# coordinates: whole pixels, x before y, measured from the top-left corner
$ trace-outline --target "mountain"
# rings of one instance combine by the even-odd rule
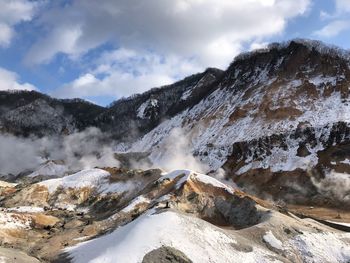
[[[283,43],[273,43],[266,48],[238,55],[225,71],[211,68],[170,85],[152,89],[144,93],[121,99],[106,107],[101,107],[82,100],[58,100],[37,92],[0,92],[0,141],[5,149],[0,154],[0,200],[0,259],[24,262],[228,262],[350,262],[350,256],[350,97],[350,52],[316,41],[296,39]],[[17,167],[6,167],[13,161]]]
[[[350,78],[348,53],[315,41],[295,40],[287,43],[270,45],[267,49],[260,50],[238,56],[225,72],[216,88],[196,105],[165,121],[130,146],[126,150],[135,152],[146,151],[151,152],[150,159],[156,162],[168,147],[169,135],[174,127],[180,127],[188,139],[192,151],[202,163],[208,166],[205,172],[216,171],[221,167],[225,169],[227,177],[231,178],[241,186],[256,194],[303,204],[334,205],[341,206],[350,202],[348,189],[338,187],[339,180],[347,184],[348,180],[350,154],[349,149],[349,129],[350,113],[349,96]]]
[[[31,135],[46,136],[71,133],[76,129],[81,130],[92,125],[92,120],[105,109],[104,108],[80,99],[66,100],[55,99],[35,91],[0,91],[0,131],[17,135],[27,136]]]
[[[168,149],[174,149],[176,144],[180,144],[201,162],[201,172],[214,173],[223,167],[227,178],[233,179],[238,185],[262,197],[266,196],[304,204],[341,205],[350,203],[350,195],[346,189],[337,189],[338,180],[348,182],[345,174],[350,172],[349,140],[350,136],[350,109],[349,88],[350,84],[349,53],[336,47],[328,46],[318,41],[304,40],[294,40],[284,43],[274,43],[263,49],[238,55],[226,71],[208,68],[205,72],[191,76],[172,85],[152,89],[147,92],[116,101],[109,107],[103,108],[81,100],[59,100],[34,92],[1,92],[0,97],[1,102],[0,121],[3,131],[25,135],[34,134],[39,135],[64,134],[94,126],[99,128],[115,140],[117,151],[127,153],[147,153],[149,160],[157,165],[166,162]],[[174,129],[180,129],[180,135],[174,136],[185,140],[175,142],[173,133]]]
[[[223,72],[218,69],[207,69],[205,72],[188,77],[183,80],[171,85],[159,88],[155,88],[143,94],[138,94],[128,98],[124,98],[115,102],[110,106],[105,108],[80,99],[56,99],[35,91],[0,91],[0,130],[4,132],[25,136],[33,135],[42,136],[47,136],[74,133],[76,130],[80,131],[92,126],[98,127],[103,131],[112,133],[113,138],[121,140],[134,139],[138,136],[142,135],[156,127],[163,119],[169,118],[196,104],[213,90],[217,81],[221,76]]]
[[[95,125],[105,131],[112,132],[114,138],[118,140],[127,141],[132,141],[157,127],[164,119],[168,119],[179,114],[185,110],[191,108],[202,100],[212,92],[217,86],[219,81],[222,76],[223,72],[218,69],[209,68],[205,72],[188,77],[174,84],[159,88],[152,89],[142,94],[138,94],[115,102],[95,119]]]

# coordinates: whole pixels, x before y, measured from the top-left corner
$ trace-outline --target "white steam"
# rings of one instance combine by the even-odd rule
[[[6,175],[11,174],[16,175],[21,172],[36,169],[42,163],[48,160],[62,160],[68,169],[74,171],[76,170],[92,168],[97,166],[101,167],[108,166],[115,167],[119,166],[119,162],[115,159],[112,147],[109,143],[105,141],[105,137],[99,129],[95,128],[89,128],[87,130],[62,137],[27,138],[21,138],[10,135],[0,135],[0,175]]]
[[[192,151],[192,145],[188,137],[182,129],[178,128],[174,128],[170,133],[168,137],[160,144],[158,149],[153,152],[151,157],[154,167],[158,167],[168,171],[180,169],[188,169],[202,173],[204,173],[208,170],[208,166],[202,163],[193,156]]]
[[[17,138],[13,136],[9,135],[0,135],[0,175],[17,174],[27,169],[34,169],[40,162],[40,158],[38,158],[38,150],[40,145],[35,141],[27,139]]]
[[[340,201],[349,202],[350,200],[350,175],[348,174],[331,171],[331,172],[326,174],[324,179],[318,180],[311,176],[311,180],[320,193]]]

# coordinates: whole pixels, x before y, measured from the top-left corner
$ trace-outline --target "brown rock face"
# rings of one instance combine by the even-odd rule
[[[163,247],[153,250],[145,255],[145,256],[142,261],[142,263],[151,263],[155,262],[164,263],[193,263],[190,259],[189,260],[185,254],[178,250],[170,247],[163,246]]]
[[[281,199],[293,204],[318,205],[332,207],[349,207],[350,201],[345,190],[343,195],[334,194],[335,189],[323,189],[322,182],[335,185],[336,181],[330,182],[329,175],[331,171],[338,173],[350,174],[350,164],[345,160],[350,160],[350,126],[345,123],[336,123],[330,127],[326,127],[317,129],[311,127],[303,126],[294,131],[284,134],[275,135],[254,140],[247,142],[236,143],[233,147],[233,153],[224,166],[228,173],[237,184],[261,197],[270,198],[277,200]],[[250,163],[257,162],[263,162],[272,156],[274,149],[281,149],[288,153],[294,149],[295,145],[297,149],[295,153],[296,158],[301,158],[307,160],[310,156],[314,155],[318,163],[302,168],[297,167],[283,171],[274,170],[273,166],[267,167],[252,168],[242,172],[240,169]],[[270,165],[274,164],[271,160]]]

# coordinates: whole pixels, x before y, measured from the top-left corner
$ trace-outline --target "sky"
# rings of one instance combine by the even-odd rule
[[[242,52],[264,47],[269,43],[285,41],[295,38],[317,39],[346,49],[350,49],[350,0],[146,0],[0,0],[0,90],[17,89],[36,90],[58,98],[82,98],[104,106],[117,99],[146,91],[151,88],[169,84],[195,73],[201,72],[210,67],[226,69],[235,56]]]

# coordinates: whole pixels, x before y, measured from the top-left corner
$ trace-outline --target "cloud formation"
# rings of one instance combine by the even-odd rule
[[[15,34],[14,26],[22,22],[32,20],[38,9],[43,3],[42,1],[36,1],[36,2],[28,0],[0,0],[0,46],[5,47],[9,45]]]
[[[350,21],[349,17],[350,9],[350,1],[346,0],[334,0],[335,8],[335,12],[332,14],[322,11],[320,15],[322,19],[327,20],[328,20],[327,24],[320,29],[316,31],[312,34],[318,37],[325,38],[330,38],[335,37],[346,31],[350,30]]]
[[[99,1],[75,0],[69,5],[56,5],[37,20],[49,30],[32,46],[27,55],[26,61],[35,64],[48,63],[59,53],[65,54],[72,59],[76,59],[107,42],[116,48],[110,54],[121,53],[126,50],[131,53],[131,57],[117,57],[103,64],[104,70],[102,76],[98,75],[101,67],[97,66],[89,68],[77,79],[63,87],[65,94],[80,95],[93,94],[92,88],[100,90],[102,94],[115,95],[117,89],[122,94],[129,95],[142,84],[155,85],[165,84],[173,80],[174,76],[181,77],[210,66],[224,68],[230,63],[234,56],[240,52],[246,44],[253,42],[262,42],[263,38],[282,33],[290,19],[305,13],[311,0],[297,0],[293,1],[277,0],[249,0],[243,1],[221,0],[151,0],[147,1],[127,0],[111,0]],[[122,63],[127,59],[130,66],[136,68],[136,72],[130,73]],[[139,68],[144,66],[144,60],[147,64],[148,71],[139,73]],[[160,67],[165,68],[158,74]],[[128,82],[128,91],[124,83]]]
[[[332,21],[321,29],[314,32],[315,35],[320,37],[324,37],[328,38],[333,37],[338,35],[342,32],[346,30],[350,29],[350,20],[336,20]]]
[[[29,83],[21,83],[19,79],[19,77],[16,73],[5,69],[0,67],[0,90],[37,90],[37,88],[33,85]]]

